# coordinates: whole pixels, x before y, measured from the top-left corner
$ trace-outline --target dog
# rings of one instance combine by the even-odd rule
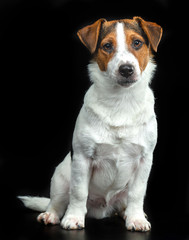
[[[85,216],[100,219],[116,214],[123,218],[127,229],[133,231],[148,231],[152,228],[143,210],[143,204],[152,163],[153,153],[157,140],[157,123],[154,108],[154,95],[149,86],[155,70],[156,66],[153,56],[157,49],[162,36],[162,28],[158,24],[144,20],[139,16],[132,19],[125,19],[108,21],[104,19],[99,19],[94,23],[79,30],[77,34],[82,43],[86,46],[92,55],[92,59],[88,67],[89,76],[92,83],[84,98],[84,102],[77,119],[73,135],[72,150],[57,167],[51,181],[50,199],[37,197],[19,196],[27,208],[43,212],[36,219],[45,224],[60,224],[65,229],[83,229],[85,225]]]

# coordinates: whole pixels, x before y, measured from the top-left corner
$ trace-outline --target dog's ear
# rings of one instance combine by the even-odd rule
[[[85,27],[81,29],[77,32],[77,34],[82,43],[88,48],[91,53],[94,53],[96,49],[97,44],[100,31],[101,27],[101,24],[107,20],[105,19],[100,19],[91,25]]]
[[[151,22],[146,21],[144,20],[140,17],[134,17],[133,19],[136,21],[143,30],[147,36],[150,43],[154,51],[157,52],[157,48],[161,39],[163,31],[163,29],[158,24]]]

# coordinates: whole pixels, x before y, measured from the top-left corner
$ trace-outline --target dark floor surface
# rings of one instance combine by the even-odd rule
[[[3,240],[7,239],[24,240],[42,239],[49,240],[108,240],[189,240],[189,235],[188,222],[189,216],[185,215],[181,216],[176,216],[170,215],[166,213],[162,214],[157,214],[150,218],[151,223],[152,227],[151,231],[146,233],[138,232],[131,232],[126,230],[125,225],[123,220],[117,216],[100,220],[92,219],[86,219],[86,228],[82,230],[74,230],[70,231],[62,229],[60,225],[52,226],[50,225],[46,226],[37,222],[36,219],[38,213],[25,209],[22,204],[18,203],[18,209],[14,212],[8,214],[10,215],[5,217],[7,221],[0,227],[2,227],[0,239]]]

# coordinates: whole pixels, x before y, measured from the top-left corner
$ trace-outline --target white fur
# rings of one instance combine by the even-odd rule
[[[51,182],[51,200],[45,212],[39,215],[38,220],[54,224],[59,223],[59,219],[64,216],[61,222],[61,226],[66,229],[79,229],[84,227],[85,223],[85,215],[97,218],[102,218],[110,216],[116,212],[126,220],[126,227],[130,230],[148,231],[150,228],[150,224],[146,219],[143,210],[143,203],[146,190],[147,182],[152,163],[152,157],[157,137],[157,125],[154,110],[154,97],[149,85],[151,79],[156,65],[150,60],[145,70],[141,73],[137,59],[130,53],[125,45],[125,37],[122,24],[117,23],[117,39],[118,47],[115,55],[109,63],[108,68],[106,72],[102,72],[95,61],[88,66],[90,79],[93,83],[86,94],[84,99],[84,103],[77,120],[73,137],[73,147],[74,153],[72,162],[70,152],[61,164],[57,167]],[[129,63],[134,65],[136,70],[137,82],[127,88],[122,87],[116,83],[116,79],[118,68],[122,63]],[[27,197],[27,202],[26,206],[32,207],[33,202],[29,206]]]
[[[47,208],[50,202],[50,199],[49,198],[39,197],[22,196],[21,196],[18,196],[19,199],[23,202],[24,202],[24,205],[28,208],[30,208],[36,211],[46,211]]]

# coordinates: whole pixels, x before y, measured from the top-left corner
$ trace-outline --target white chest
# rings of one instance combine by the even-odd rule
[[[117,193],[125,190],[127,184],[138,167],[140,163],[140,159],[142,155],[142,147],[139,145],[131,142],[131,136],[134,140],[134,135],[138,133],[131,134],[128,138],[122,133],[124,132],[116,130],[116,134],[111,131],[104,133],[105,134],[97,139],[102,141],[97,141],[95,145],[95,150],[93,155],[92,162],[93,171],[90,184],[90,188],[93,195],[104,198],[107,202]]]
[[[148,152],[152,151],[155,145],[157,136],[156,127],[156,121],[153,109],[153,101],[144,102],[148,107],[142,107],[137,110],[137,106],[133,105],[129,108],[125,108],[124,102],[122,110],[114,108],[105,108],[101,109],[102,104],[97,105],[98,101],[89,104],[86,103],[82,109],[78,118],[74,134],[73,143],[74,151],[82,153],[85,157],[91,161],[92,165],[92,174],[89,187],[89,194],[90,198],[103,198],[108,202],[115,195],[125,191],[128,183],[140,165],[142,159]]]

